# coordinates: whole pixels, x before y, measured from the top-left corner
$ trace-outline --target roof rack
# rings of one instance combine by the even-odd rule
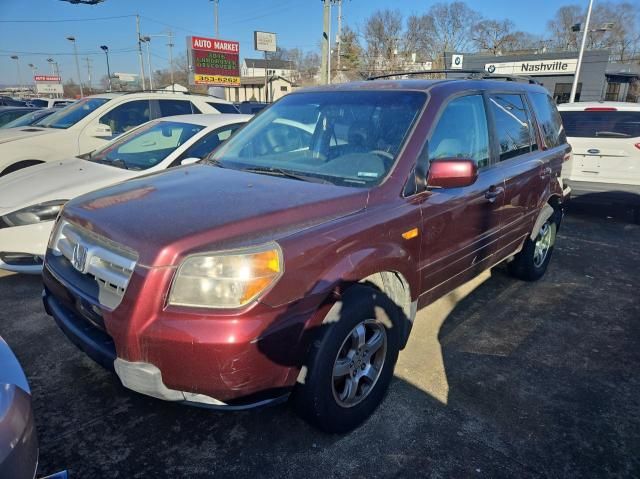
[[[483,70],[471,69],[438,69],[436,70],[431,70],[411,71],[392,73],[368,77],[367,80],[369,81],[394,77],[399,76],[406,76],[432,74],[467,74],[463,77],[453,78],[450,79],[503,79],[509,81],[526,81],[531,84],[541,85],[538,81],[529,76],[520,75],[495,74]]]
[[[208,97],[216,100],[229,101],[204,93],[200,93],[185,91],[177,90],[175,91],[163,89],[155,89],[151,90],[148,89],[144,90],[131,90],[124,91],[113,90],[105,92],[107,93],[114,93],[126,95],[127,94],[150,93],[155,93],[180,94],[197,96]]]

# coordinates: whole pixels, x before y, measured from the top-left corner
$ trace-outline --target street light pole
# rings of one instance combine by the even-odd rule
[[[589,26],[593,4],[593,0],[589,0],[589,3],[583,34],[576,67],[576,72],[574,78],[570,95],[569,103],[574,103],[578,85],[581,66],[588,33],[589,31]]]
[[[34,94],[37,90],[37,86],[35,78],[37,69],[37,68],[38,67],[31,63],[30,63],[27,65],[31,68],[33,76],[34,92]]]
[[[219,38],[219,0],[211,0],[214,4],[214,16],[215,34],[215,38]]]
[[[143,35],[142,40],[146,45],[147,55],[147,64],[149,80],[149,89],[153,91],[152,70],[150,55],[150,43],[151,39],[150,36],[144,36]]]
[[[68,36],[67,39],[73,43],[74,50],[74,54],[79,85],[80,91],[80,98],[84,97],[80,69],[77,49],[76,38],[73,36]]]
[[[19,57],[16,55],[12,55],[10,58],[16,61],[17,73],[18,88],[22,88],[22,82],[20,66]]]
[[[109,91],[112,91],[112,83],[110,71],[109,60],[109,55],[108,53],[109,49],[107,45],[101,45],[100,47],[104,52],[106,56],[107,71],[108,79]]]

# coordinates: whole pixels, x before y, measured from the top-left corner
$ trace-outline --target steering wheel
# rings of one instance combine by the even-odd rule
[[[374,151],[370,151],[370,153],[378,156],[383,158],[383,161],[387,170],[393,165],[393,161],[395,160],[394,156],[390,153],[386,151],[382,150],[372,150]]]

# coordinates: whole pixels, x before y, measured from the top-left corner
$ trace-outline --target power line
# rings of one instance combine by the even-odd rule
[[[26,20],[22,19],[18,20],[0,20],[0,23],[61,23],[74,22],[97,21],[108,20],[126,18],[135,17],[134,13],[133,14],[126,15],[103,17],[84,18],[68,19],[46,20]]]
[[[0,56],[23,55],[46,56],[70,56],[75,54],[72,52],[34,52],[22,51],[6,50],[0,49],[0,51],[6,54],[0,54]],[[108,50],[112,53],[122,53],[134,51],[137,49],[134,47],[124,47],[120,49]],[[78,52],[78,54],[83,55],[102,55],[102,53],[100,52],[84,51],[86,52]]]

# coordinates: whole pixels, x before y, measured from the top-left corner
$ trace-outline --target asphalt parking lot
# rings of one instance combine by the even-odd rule
[[[608,212],[576,211],[565,219],[548,273],[541,281],[531,285],[511,279],[500,266],[419,312],[410,343],[401,356],[390,392],[378,412],[358,430],[344,437],[321,434],[298,419],[286,405],[252,412],[223,413],[171,404],[140,396],[123,388],[116,377],[90,361],[67,340],[41,308],[39,277],[0,274],[0,332],[19,357],[31,384],[41,449],[40,473],[69,468],[72,478],[249,477],[613,477],[640,477],[640,226],[627,222],[627,217],[607,217]]]

